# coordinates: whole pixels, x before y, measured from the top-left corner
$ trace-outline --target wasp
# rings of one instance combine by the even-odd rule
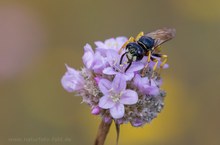
[[[161,55],[160,45],[169,40],[170,40],[175,37],[176,30],[172,28],[163,28],[146,34],[143,33],[145,32],[141,32],[134,38],[135,37],[130,37],[127,42],[125,42],[119,51],[119,55],[124,50],[122,49],[126,49],[125,53],[123,53],[120,59],[120,64],[122,64],[123,58],[126,54],[128,66],[127,67],[125,70],[125,72],[127,71],[134,61],[140,61],[145,56],[147,56],[147,63],[142,71],[142,76],[144,76],[148,67],[150,61],[156,62],[155,63],[153,67],[153,73],[157,67],[160,58],[161,62],[160,67],[161,70],[167,61],[168,57],[169,56],[162,54]]]

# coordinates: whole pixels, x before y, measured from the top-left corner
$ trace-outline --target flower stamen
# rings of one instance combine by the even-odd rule
[[[119,102],[120,98],[120,96],[118,95],[113,96],[115,95],[110,96],[110,97],[114,103],[115,103]]]

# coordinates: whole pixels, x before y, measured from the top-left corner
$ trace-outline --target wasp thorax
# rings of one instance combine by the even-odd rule
[[[154,43],[154,39],[150,38],[152,37],[143,36],[136,42],[139,44],[145,49],[148,50],[152,50],[155,42]]]

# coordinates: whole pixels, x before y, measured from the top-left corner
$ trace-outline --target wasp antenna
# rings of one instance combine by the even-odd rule
[[[121,57],[120,60],[120,66],[122,63],[123,57],[129,52],[125,52]]]
[[[126,72],[130,67],[133,61],[130,61],[130,62],[125,70],[125,74]],[[133,58],[132,57],[132,59],[133,59]]]

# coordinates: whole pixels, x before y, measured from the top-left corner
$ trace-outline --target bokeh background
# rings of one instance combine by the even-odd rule
[[[43,145],[92,145],[100,122],[100,117],[91,115],[89,107],[85,104],[81,104],[81,98],[65,91],[60,84],[60,80],[65,71],[64,63],[79,69],[82,65],[83,46],[87,43],[93,44],[95,40],[103,40],[118,36],[134,36],[141,31],[148,32],[165,26],[176,28],[177,32],[176,38],[163,46],[163,53],[168,54],[170,68],[162,72],[164,80],[163,87],[167,93],[164,111],[151,123],[141,128],[133,128],[128,124],[121,127],[120,145],[192,145],[220,145],[220,120],[219,109],[220,95],[219,90],[220,82],[220,62],[219,58],[220,48],[220,0],[184,0],[162,0],[152,1],[148,0],[130,1],[77,0],[23,0],[19,1],[1,0],[0,5],[0,115],[0,145],[12,145],[36,144]],[[115,129],[113,125],[105,145],[114,145],[116,137]]]

